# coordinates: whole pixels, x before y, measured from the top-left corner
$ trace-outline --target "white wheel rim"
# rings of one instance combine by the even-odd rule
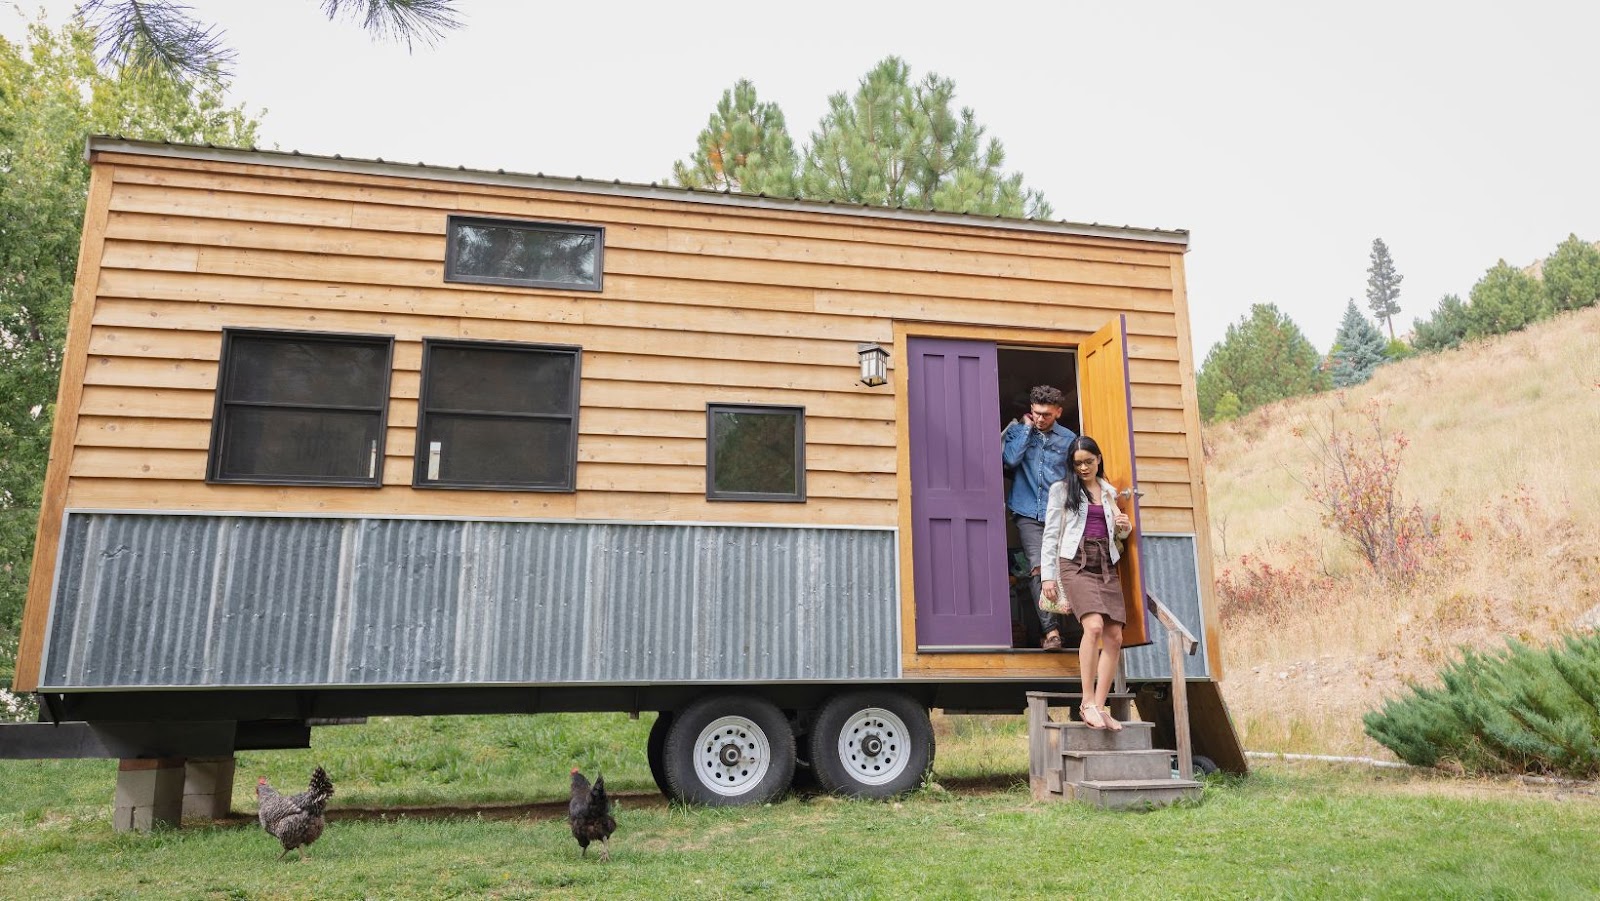
[[[763,730],[750,719],[739,716],[724,716],[707,725],[697,737],[694,754],[694,770],[701,783],[709,790],[721,796],[740,796],[754,789],[766,775],[771,761],[771,745]]]
[[[857,782],[868,785],[882,785],[894,780],[903,774],[909,764],[911,753],[908,729],[900,718],[886,709],[873,707],[859,710],[850,716],[841,728],[837,747],[838,759],[848,774]]]

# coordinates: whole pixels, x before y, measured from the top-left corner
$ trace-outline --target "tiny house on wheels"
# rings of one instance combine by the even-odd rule
[[[1187,232],[910,211],[496,171],[92,138],[90,191],[15,688],[39,694],[47,723],[8,742],[9,754],[118,756],[129,770],[307,743],[313,725],[374,715],[658,710],[648,759],[667,793],[705,803],[748,803],[783,792],[800,766],[833,790],[880,797],[914,786],[934,758],[929,712],[1022,712],[1027,691],[1065,691],[1077,681],[1076,654],[1042,653],[1024,630],[1033,605],[1010,576],[1000,433],[1037,383],[1066,392],[1065,426],[1098,439],[1136,529],[1122,568],[1131,612],[1122,674],[1141,714],[1170,736],[1174,727],[1171,661],[1181,660],[1197,750],[1233,770],[1245,765],[1219,694],[1218,635],[1184,272]],[[1191,657],[1170,656],[1155,601],[1199,641]]]

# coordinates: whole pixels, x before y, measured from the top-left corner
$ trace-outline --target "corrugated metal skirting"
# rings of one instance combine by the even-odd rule
[[[1194,656],[1185,658],[1184,668],[1186,677],[1199,678],[1209,675],[1210,669],[1205,648],[1205,635],[1199,588],[1195,538],[1187,535],[1146,535],[1140,539],[1147,590],[1163,602],[1202,644]],[[1152,640],[1151,644],[1127,650],[1124,654],[1125,676],[1130,679],[1170,679],[1171,669],[1165,629],[1150,616],[1147,630]]]
[[[113,687],[440,684],[874,679],[898,676],[895,533],[883,530],[650,525],[72,513],[67,521],[42,683],[49,689]]]

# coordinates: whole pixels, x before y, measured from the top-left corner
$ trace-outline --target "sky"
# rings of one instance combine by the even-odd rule
[[[1067,221],[1191,230],[1186,267],[1196,364],[1253,303],[1273,303],[1292,317],[1319,350],[1328,350],[1350,297],[1363,309],[1373,238],[1384,239],[1402,275],[1398,333],[1452,292],[1463,297],[1498,259],[1523,267],[1545,257],[1569,234],[1600,241],[1600,67],[1593,64],[1600,5],[1589,0],[1264,2],[865,3],[700,5],[602,0],[565,4],[458,0],[465,25],[431,48],[378,43],[351,22],[328,23],[317,0],[186,0],[197,16],[220,27],[237,53],[231,97],[262,119],[263,148],[641,182],[667,181],[673,161],[687,157],[722,92],[744,77],[783,111],[797,145],[805,144],[835,92],[852,92],[869,68],[889,54],[905,58],[916,78],[933,71],[956,82],[956,100],[1006,146],[1008,171],[1021,171]],[[15,41],[35,9],[60,24],[74,5],[66,0],[0,5],[0,33]]]

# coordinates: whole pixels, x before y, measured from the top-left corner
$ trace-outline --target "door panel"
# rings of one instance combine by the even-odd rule
[[[1004,505],[999,430],[997,351],[993,342],[910,338],[908,342],[908,405],[910,445],[913,567],[917,641],[918,647],[1009,648],[1011,644],[1011,612],[1005,565]]]
[[[1137,494],[1121,495],[1124,490],[1137,487],[1137,472],[1132,423],[1131,395],[1128,371],[1125,316],[1119,315],[1078,346],[1078,373],[1082,433],[1096,440],[1103,453],[1106,476],[1119,490],[1119,507],[1132,518],[1133,532],[1125,543],[1126,551],[1119,568],[1128,618],[1124,631],[1124,645],[1130,646],[1148,643],[1143,592],[1142,562],[1138,547],[1141,529]]]

